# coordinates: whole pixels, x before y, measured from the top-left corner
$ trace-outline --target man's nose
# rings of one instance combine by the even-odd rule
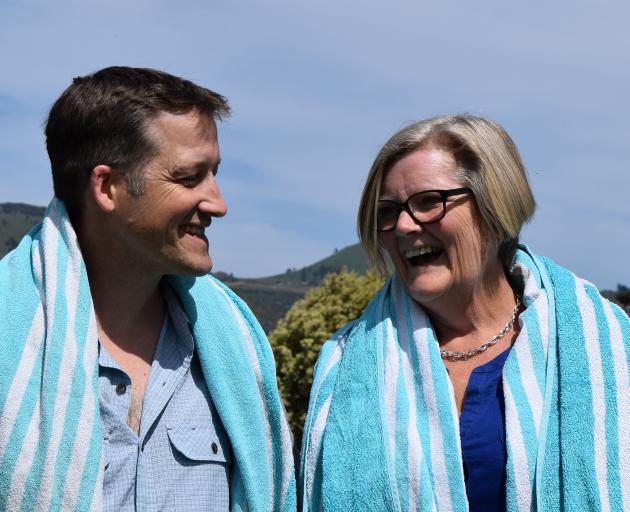
[[[221,193],[217,182],[214,176],[210,176],[203,185],[202,190],[202,197],[198,207],[199,211],[214,217],[223,217],[227,212],[227,205]]]

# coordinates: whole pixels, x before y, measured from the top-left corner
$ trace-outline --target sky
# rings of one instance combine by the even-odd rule
[[[602,288],[614,289],[618,283],[630,284],[630,158],[630,99],[629,32],[630,2],[559,0],[554,2],[440,1],[345,2],[341,0],[256,2],[136,0],[132,2],[0,0],[0,193],[0,202],[23,202],[46,206],[53,195],[42,125],[52,104],[73,78],[112,65],[154,67],[184,77],[227,96],[234,114],[218,128],[222,162],[217,181],[228,204],[228,215],[214,222],[207,234],[215,268],[244,277],[261,277],[308,265],[356,241],[356,209],[367,172],[382,143],[407,123],[436,115],[468,112],[498,121],[514,139],[526,164],[538,206],[534,219],[520,236],[537,254],[546,255]]]

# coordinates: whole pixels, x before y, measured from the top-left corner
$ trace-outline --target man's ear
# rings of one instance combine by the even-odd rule
[[[111,212],[116,208],[121,188],[125,186],[124,178],[120,174],[116,172],[108,165],[98,165],[92,169],[88,188],[90,195],[100,210],[107,213]]]

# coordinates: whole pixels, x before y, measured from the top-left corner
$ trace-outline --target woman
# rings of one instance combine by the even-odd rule
[[[302,451],[303,510],[464,511],[630,510],[630,319],[600,296],[595,287],[517,243],[520,230],[536,208],[521,159],[510,137],[493,122],[470,115],[428,119],[403,128],[384,145],[371,168],[362,196],[358,219],[361,242],[377,267],[384,271],[384,252],[396,271],[359,319],[340,330],[323,348],[316,368]]]

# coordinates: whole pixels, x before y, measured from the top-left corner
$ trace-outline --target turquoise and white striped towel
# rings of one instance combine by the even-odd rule
[[[341,329],[322,349],[316,368],[302,450],[303,511],[468,511],[460,446],[458,417],[452,389],[430,321],[420,306],[410,298],[397,278],[390,279],[358,320]],[[617,307],[601,297],[594,286],[547,260],[538,258],[523,246],[518,252],[510,274],[523,290],[524,312],[519,316],[520,332],[503,370],[508,458],[507,467],[507,507],[509,511],[630,511],[630,319]]]
[[[97,331],[87,275],[74,232],[61,202],[54,199],[46,212],[44,220],[23,239],[17,248],[0,261],[0,510],[23,511],[63,510],[68,511],[100,510],[102,497],[101,430],[98,399]],[[169,277],[169,282],[178,295],[192,326],[199,357],[208,387],[231,443],[235,462],[231,477],[231,501],[233,511],[294,511],[296,506],[296,488],[293,464],[291,435],[277,389],[273,354],[261,328],[245,304],[221,283],[209,276],[198,278]]]

